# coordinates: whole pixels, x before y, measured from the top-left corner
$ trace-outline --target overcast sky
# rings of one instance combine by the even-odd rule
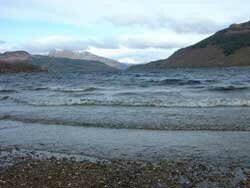
[[[40,54],[46,53],[55,48],[62,49],[88,51],[103,56],[130,63],[140,63],[147,62],[158,59],[166,58],[178,49],[195,43],[232,23],[236,23],[245,22],[250,20],[250,0],[244,0],[158,0],[0,0],[0,51],[21,50],[25,50],[31,53]]]

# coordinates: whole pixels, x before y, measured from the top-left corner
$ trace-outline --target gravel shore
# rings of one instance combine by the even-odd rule
[[[26,159],[16,164],[13,166],[6,169],[0,173],[0,188],[29,188],[33,187],[40,188],[83,188],[140,188],[144,188],[148,187],[157,188],[176,188],[180,187],[215,188],[228,188],[233,187],[246,188],[250,188],[250,170],[246,168],[242,168],[234,166],[230,167],[224,167],[214,166],[188,161],[184,161],[180,162],[176,161],[163,161],[156,164],[148,162],[130,161],[119,160],[107,162],[81,162],[67,159],[63,160],[52,159],[48,160],[40,160]]]

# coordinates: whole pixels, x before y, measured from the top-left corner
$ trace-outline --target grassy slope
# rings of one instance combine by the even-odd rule
[[[144,65],[134,66],[129,69],[133,71],[148,70],[162,69],[167,68],[190,67],[188,68],[197,67],[219,67],[242,66],[250,66],[250,22],[248,22],[243,24],[233,25],[228,28],[218,32],[210,37],[192,46],[179,50],[167,59],[160,60]]]

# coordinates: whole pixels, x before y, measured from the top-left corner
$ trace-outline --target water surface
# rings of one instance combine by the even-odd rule
[[[0,75],[0,143],[2,148],[17,148],[24,150],[77,155],[100,159],[111,159],[118,158],[148,160],[175,159],[189,159],[224,162],[233,162],[249,164],[250,142],[250,87],[250,68],[223,68],[218,69],[181,69],[169,70],[163,73],[124,73],[82,74],[69,73],[5,74]]]
[[[31,122],[50,124],[125,128],[130,128],[174,130],[178,129],[187,130],[193,129],[212,130],[249,130],[250,90],[250,68],[221,68],[219,69],[177,69],[169,70],[163,73],[104,73],[95,74],[63,73],[13,74],[4,74],[0,75],[0,119],[5,120],[12,120],[24,122]]]

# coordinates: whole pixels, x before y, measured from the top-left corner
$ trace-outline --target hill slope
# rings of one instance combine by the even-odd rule
[[[0,55],[0,73],[9,73],[28,72],[34,72],[45,71],[42,69],[38,66],[32,65],[32,56],[28,53],[24,51],[17,51],[13,52],[8,52],[1,54]]]
[[[179,50],[167,59],[152,62],[148,64],[135,66],[130,68],[130,70],[150,70],[154,69],[175,68],[182,68],[205,67],[220,67],[243,66],[250,66],[250,22],[239,24],[233,24],[228,28],[223,30],[216,33],[210,37],[192,46],[185,48]]]
[[[55,57],[64,58],[75,59],[89,61],[97,61],[105,64],[114,68],[122,70],[127,68],[127,65],[119,62],[112,59],[110,59],[98,56],[89,52],[75,52],[67,50],[54,50],[49,53],[50,58],[51,57]]]
[[[97,72],[114,72],[119,70],[100,62],[96,61],[83,60],[75,59],[64,58],[60,58],[45,56],[36,55],[32,55],[24,51],[15,51],[13,52],[7,52],[0,55],[0,73],[5,73],[28,72],[48,71],[53,72],[82,72],[86,73]]]
[[[95,61],[91,61],[75,59],[63,58],[59,58],[46,56],[34,55],[36,56],[32,56],[32,64],[38,66],[43,67],[41,68],[46,69],[50,72],[81,72],[85,73],[98,72],[114,72],[118,71],[118,70],[103,63]]]

